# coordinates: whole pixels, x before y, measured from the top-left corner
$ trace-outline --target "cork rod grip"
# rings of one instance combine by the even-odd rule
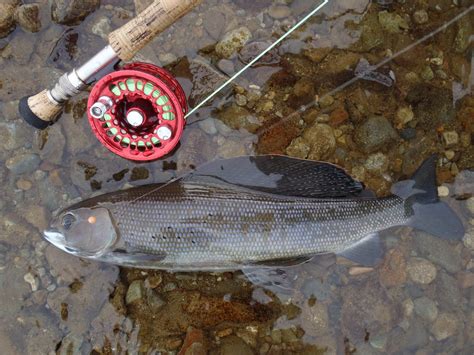
[[[147,45],[155,36],[162,32],[200,3],[203,0],[155,0],[152,4],[135,18],[120,28],[112,32],[109,36],[109,43],[121,59],[125,61],[131,60],[137,52]]]

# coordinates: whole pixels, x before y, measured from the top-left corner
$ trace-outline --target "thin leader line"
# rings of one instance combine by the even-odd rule
[[[266,54],[280,43],[292,33],[301,26],[313,16],[323,7],[330,1],[328,0],[324,0],[323,3],[318,6],[313,10],[293,27],[286,33],[264,51],[221,86],[213,93],[192,110],[184,117],[188,117],[216,95],[217,93],[228,85],[254,64]],[[184,176],[180,176],[175,178],[160,186],[146,193],[127,203],[127,205],[131,204],[155,192],[160,189],[165,187],[170,184],[183,177]]]
[[[461,18],[467,15],[470,11],[474,10],[474,5],[471,5],[470,7],[434,31],[428,34],[396,53],[373,66],[371,66],[371,70],[375,70],[381,67],[394,59],[410,50],[421,43],[434,36],[456,22]],[[287,116],[283,119],[259,132],[256,136],[259,137],[263,134],[274,127],[291,119],[301,112],[304,112],[308,109],[316,105],[316,101],[307,105],[304,105],[300,108]],[[359,77],[354,77],[336,88],[325,94],[321,98],[321,99],[328,96],[331,96],[337,92],[351,85],[359,80],[364,79]]]
[[[328,0],[324,0],[323,3],[318,6],[286,33],[255,58],[238,72],[224,83],[209,96],[206,98],[195,107],[191,111],[186,114],[185,118],[187,118],[199,109],[216,95],[224,88],[226,87],[242,74],[244,72],[262,58],[266,54],[278,45],[291,34],[300,27],[310,18],[314,15],[323,7],[330,1]]]

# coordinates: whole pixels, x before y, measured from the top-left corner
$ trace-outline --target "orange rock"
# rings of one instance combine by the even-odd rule
[[[189,326],[183,345],[181,349],[178,353],[178,355],[191,355],[189,354],[198,355],[202,354],[204,355],[207,353],[205,345],[204,347],[205,342],[204,331],[190,327]]]
[[[405,283],[407,278],[406,267],[406,261],[403,254],[400,250],[396,249],[392,249],[387,253],[379,272],[380,276],[380,281],[382,285],[389,287],[401,285]]]
[[[335,109],[330,115],[330,123],[332,127],[337,126],[343,123],[347,120],[348,120],[349,116],[348,112],[346,111],[344,107],[340,106]]]

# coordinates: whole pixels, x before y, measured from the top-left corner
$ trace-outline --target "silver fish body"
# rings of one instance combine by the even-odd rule
[[[92,239],[94,248],[76,241],[83,239],[83,227],[72,225],[65,232],[60,218],[52,223],[56,231],[45,233],[46,237],[56,245],[73,254],[122,265],[152,268],[163,268],[179,270],[213,270],[236,269],[273,260],[280,260],[325,253],[337,253],[343,255],[356,256],[355,261],[363,262],[374,257],[358,260],[361,250],[370,254],[378,231],[394,226],[409,225],[417,227],[417,218],[421,211],[425,216],[425,204],[418,201],[416,189],[404,186],[400,190],[405,198],[394,195],[386,198],[345,197],[317,198],[271,193],[212,179],[180,179],[167,185],[142,187],[100,196],[72,207],[63,213],[76,221],[75,210],[87,215],[81,221],[91,220],[109,230],[113,229],[116,233],[97,233],[98,237]],[[68,242],[61,241],[61,235],[75,242],[74,246],[67,247]],[[104,241],[104,248],[97,252],[97,238]],[[94,217],[98,210],[102,217]],[[459,231],[454,231],[458,238]],[[431,206],[440,202],[434,201]]]

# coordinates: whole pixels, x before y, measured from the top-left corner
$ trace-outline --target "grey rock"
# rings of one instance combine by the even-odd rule
[[[61,342],[61,346],[58,351],[58,355],[63,355],[78,354],[82,353],[80,351],[81,347],[84,342],[84,338],[80,335],[72,334],[74,333],[69,333],[63,338]]]
[[[10,170],[12,174],[17,175],[25,174],[34,172],[38,167],[41,161],[40,157],[36,154],[30,153],[18,153],[11,158],[6,161],[6,167]]]
[[[3,151],[9,151],[14,150],[26,145],[25,143],[31,140],[31,130],[26,130],[24,125],[18,124],[20,122],[0,122],[0,149]]]
[[[94,24],[92,25],[91,32],[96,35],[101,37],[102,38],[107,40],[110,33],[112,29],[111,24],[111,20],[108,18],[103,16],[99,16],[96,20]]]
[[[330,285],[326,282],[324,283],[317,279],[310,279],[302,286],[302,292],[306,298],[313,296],[319,301],[323,301],[327,300],[331,297],[332,293],[330,289]]]
[[[407,330],[402,337],[394,340],[398,342],[398,349],[408,351],[413,351],[421,348],[428,344],[429,340],[429,335],[423,324],[418,320],[415,319],[411,321],[410,325]]]
[[[433,301],[427,297],[423,297],[425,296],[415,299],[414,304],[414,312],[422,318],[430,322],[434,321],[438,315],[438,309],[434,301]]]
[[[201,57],[199,57],[191,61],[189,68],[190,71],[193,76],[193,87],[189,97],[191,107],[192,106],[199,103],[213,92],[215,88],[219,87],[227,81],[227,77],[210,65],[207,60]]]
[[[62,160],[66,144],[66,140],[64,135],[62,131],[61,125],[52,125],[48,130],[47,135],[47,140],[40,152],[41,159],[47,162],[58,165],[62,164]]]
[[[467,228],[465,234],[463,238],[463,242],[466,248],[468,248],[472,251],[474,251],[474,227],[469,227],[471,228]]]
[[[9,48],[11,48],[11,55],[19,65],[25,65],[29,62],[35,48],[37,40],[30,34],[23,32],[15,32],[14,36],[9,45]]]
[[[356,129],[355,136],[355,140],[360,146],[363,151],[370,153],[388,146],[393,142],[398,139],[398,136],[391,124],[384,116],[371,116],[360,126]]]
[[[210,9],[204,13],[203,20],[203,25],[206,30],[213,39],[218,40],[225,29],[226,25],[226,19],[225,14],[217,9]]]
[[[365,163],[365,169],[370,172],[380,174],[386,172],[388,168],[389,164],[388,158],[385,154],[381,153],[374,153],[376,154],[371,154],[367,159]]]
[[[438,304],[441,309],[458,309],[462,304],[462,296],[460,288],[459,290],[459,285],[455,278],[451,276],[447,273],[443,271],[444,272],[440,272],[436,284],[436,289],[438,297]]]
[[[226,59],[222,59],[218,61],[217,66],[222,72],[229,76],[234,74],[235,72],[235,67],[234,63],[230,60]]]
[[[413,239],[419,254],[434,263],[442,267],[451,273],[455,273],[461,270],[462,266],[462,259],[458,250],[448,241],[435,237],[423,232],[417,232],[415,237]]]
[[[199,121],[199,124],[198,124],[201,130],[210,135],[215,135],[217,132],[215,121],[213,118],[208,118],[202,121]]]
[[[76,25],[82,22],[87,16],[98,8],[100,4],[100,0],[53,0],[51,5],[52,15],[53,21],[60,24],[71,25]]]
[[[40,12],[39,9],[39,5],[34,3],[35,4],[26,4],[22,5],[16,10],[15,15],[15,19],[21,28],[29,32],[38,32],[41,28],[41,21],[39,16]]]

